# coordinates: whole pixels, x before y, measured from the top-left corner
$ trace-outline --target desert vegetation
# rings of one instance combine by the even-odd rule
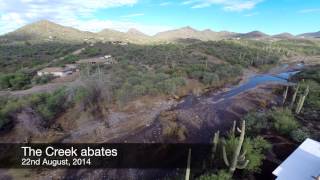
[[[273,43],[261,41],[242,40],[238,41],[234,40],[221,40],[219,41],[211,41],[205,42],[197,41],[193,43],[179,43],[148,45],[143,45],[129,44],[125,46],[110,43],[80,44],[47,43],[41,44],[33,44],[28,42],[17,44],[5,44],[0,46],[0,63],[2,67],[0,74],[1,79],[0,84],[1,89],[7,89],[9,88],[13,90],[28,88],[37,83],[32,82],[46,83],[48,80],[33,79],[37,71],[45,67],[56,66],[62,67],[66,64],[74,63],[78,60],[84,58],[100,57],[111,54],[115,59],[121,63],[112,67],[106,66],[101,67],[104,73],[115,76],[121,74],[123,82],[127,80],[121,68],[129,69],[140,82],[144,78],[136,73],[149,74],[144,76],[163,76],[164,74],[171,79],[179,79],[181,80],[170,80],[164,84],[175,84],[176,87],[182,86],[181,79],[196,79],[207,86],[219,87],[225,83],[235,79],[235,77],[241,75],[243,69],[250,67],[261,69],[277,64],[281,58],[290,56],[297,53],[296,52],[309,55],[316,55],[320,46],[316,42],[310,41],[277,41]],[[75,55],[70,53],[84,47],[86,48],[79,54]],[[172,94],[172,90],[159,90],[168,94]],[[83,73],[87,74],[87,67],[84,67]],[[149,89],[143,85],[138,84],[143,89]],[[144,95],[149,90],[143,90],[141,94]],[[127,84],[137,85],[129,82]]]
[[[239,123],[238,129],[235,121],[233,126],[227,135],[221,134],[219,131],[215,133],[212,139],[212,155],[208,156],[212,159],[206,167],[208,168],[200,172],[193,172],[193,176],[199,179],[221,179],[226,180],[235,178],[238,179],[248,178],[261,171],[261,167],[266,160],[266,154],[274,153],[274,148],[279,149],[278,145],[273,141],[276,139],[282,139],[283,143],[289,143],[298,145],[307,138],[320,139],[319,130],[317,124],[320,117],[319,112],[320,107],[318,102],[319,100],[319,66],[313,66],[305,69],[293,76],[291,80],[297,84],[277,90],[277,92],[283,99],[282,103],[270,109],[265,109],[262,111],[252,111],[242,118],[242,123]]]
[[[207,167],[200,172],[198,171],[191,173],[195,179],[204,180],[214,179],[225,180],[230,180],[235,177],[240,178],[244,178],[253,173],[260,172],[260,167],[262,163],[265,158],[265,153],[271,148],[271,144],[264,139],[263,137],[259,136],[254,136],[246,135],[246,125],[245,121],[242,121],[239,129],[235,121],[233,126],[229,132],[225,135],[220,135],[219,131],[215,133],[215,134],[212,140],[213,145],[212,151],[205,167]]]
[[[320,85],[319,82],[319,66],[314,66],[304,70],[292,77],[292,81],[296,82],[298,84],[289,88],[289,92],[284,103],[283,107],[280,107],[265,111],[266,112],[252,112],[247,115],[244,119],[246,120],[248,129],[248,133],[255,134],[265,134],[266,131],[273,130],[284,136],[290,138],[298,143],[304,140],[309,137],[310,138],[319,139],[320,137],[316,125],[318,121],[320,116],[319,111],[320,107],[319,90]]]
[[[0,45],[0,63],[3,67],[0,73],[0,89],[10,91],[27,89],[35,85],[45,84],[53,80],[52,76],[35,77],[36,70],[52,66],[62,66],[75,62],[80,59],[102,57],[109,54],[117,60],[116,64],[102,65],[81,65],[80,70],[79,84],[59,89],[49,93],[35,93],[29,96],[19,97],[0,97],[0,131],[10,128],[15,122],[17,114],[27,109],[41,117],[43,127],[49,127],[58,118],[72,108],[82,112],[94,114],[97,118],[100,112],[108,113],[109,107],[121,109],[132,101],[143,96],[159,96],[179,98],[187,93],[179,94],[181,89],[185,88],[192,82],[197,82],[204,88],[220,88],[226,84],[235,83],[247,68],[258,70],[264,70],[279,63],[282,58],[289,57],[297,53],[305,55],[318,55],[319,44],[309,41],[284,41],[271,42],[244,40],[223,40],[203,42],[199,41],[188,43],[177,43],[146,45],[129,44],[124,46],[110,43],[80,44],[32,44]],[[214,149],[201,171],[191,172],[191,176],[200,180],[215,179],[249,178],[260,172],[267,154],[272,148],[272,142],[265,138],[270,134],[283,137],[297,144],[303,141],[308,137],[319,139],[319,128],[315,125],[319,122],[320,96],[320,68],[316,66],[305,70],[295,75],[291,80],[297,84],[279,89],[279,96],[283,97],[282,106],[250,112],[240,121],[234,125],[228,133],[222,132],[215,132],[212,142]],[[180,141],[187,140],[188,127],[180,124],[178,117],[172,121],[161,122],[164,139],[176,138]],[[75,56],[72,52],[84,46],[85,50]],[[161,112],[160,118],[166,114]]]

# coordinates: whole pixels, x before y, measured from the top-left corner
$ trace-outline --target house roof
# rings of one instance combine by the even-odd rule
[[[306,179],[306,180],[310,179],[311,180],[315,177],[319,176],[320,174],[320,142],[310,139],[306,139],[284,162],[273,171],[273,175],[277,176],[277,180],[302,180]]]
[[[48,67],[46,68],[45,68],[39,71],[40,72],[47,72],[51,73],[56,72],[64,72],[69,71],[69,69],[60,67]]]
[[[94,63],[92,62],[97,63],[104,63],[108,62],[108,60],[103,58],[92,58],[88,59],[82,59],[77,61],[76,63],[81,63],[79,64],[84,63]]]

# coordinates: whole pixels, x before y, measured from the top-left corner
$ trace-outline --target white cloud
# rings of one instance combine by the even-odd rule
[[[172,29],[175,27],[144,24],[138,23],[127,20],[132,17],[142,16],[145,14],[141,13],[131,14],[122,16],[123,19],[121,21],[97,19],[94,14],[97,10],[116,7],[127,6],[131,6],[137,3],[139,0],[0,0],[0,35],[14,30],[22,26],[42,19],[46,19],[65,26],[69,26],[86,31],[97,32],[107,28],[113,29],[125,32],[132,28],[138,29],[144,33],[152,35],[158,32]]]
[[[2,34],[16,29],[28,23],[43,19],[47,19],[53,21],[57,23],[72,22],[77,22],[82,19],[88,19],[93,18],[93,13],[100,9],[104,9],[108,8],[124,6],[131,6],[137,3],[139,0],[67,0],[69,1],[63,0],[0,0],[0,34]]]
[[[0,18],[0,27],[1,27],[0,31],[7,32],[11,31],[12,29],[16,29],[18,27],[22,26],[27,23],[19,14],[15,13],[6,13],[8,14],[1,15]]]
[[[144,33],[149,35],[153,35],[159,32],[174,29],[175,27],[168,26],[152,25],[143,24],[127,21],[119,21],[103,20],[99,20],[93,19],[95,20],[81,20],[67,21],[60,23],[63,25],[67,26],[71,26],[84,31],[97,32],[98,32],[106,28],[117,30],[123,32],[127,32],[129,29],[134,28],[139,30]]]
[[[304,9],[299,11],[299,13],[315,13],[320,12],[320,8],[314,8],[312,9]]]
[[[253,9],[256,5],[262,2],[264,0],[188,0],[181,3],[184,5],[191,5],[192,8],[203,8],[208,7],[214,5],[221,5],[225,11],[240,11]]]

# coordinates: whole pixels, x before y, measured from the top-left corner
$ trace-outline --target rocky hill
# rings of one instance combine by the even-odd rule
[[[0,37],[0,42],[10,43],[15,42],[31,42],[35,43],[50,42],[57,42],[61,43],[68,42],[80,42],[113,41],[122,41],[140,44],[160,42],[180,42],[186,40],[214,41],[218,40],[235,38],[248,39],[254,39],[263,40],[272,38],[281,39],[288,39],[295,38],[294,36],[288,33],[284,33],[273,36],[271,36],[259,31],[254,31],[247,33],[236,33],[224,31],[216,32],[208,29],[200,31],[188,26],[178,29],[158,33],[153,36],[149,36],[135,29],[130,29],[126,32],[122,32],[110,29],[105,29],[97,33],[83,31],[70,27],[63,26],[46,20],[42,20],[22,27],[14,31]],[[296,38],[319,38],[320,36],[320,31],[313,33],[307,33],[296,36]]]
[[[306,38],[320,38],[320,31],[316,32],[306,33],[298,35],[299,37]]]
[[[279,34],[272,36],[273,38],[284,39],[290,39],[295,38],[295,36],[289,33],[282,33],[280,34]]]
[[[214,40],[218,40],[227,38],[231,37],[234,33],[226,32],[215,32],[209,29],[202,31],[198,31],[188,26],[179,29],[162,32],[159,33],[154,36],[154,38],[161,40],[170,41],[175,41],[181,39],[198,39],[203,41]]]
[[[270,36],[262,32],[258,31],[252,31],[252,32],[240,34],[236,36],[242,38],[255,39],[262,39],[270,37]]]
[[[4,36],[7,40],[12,41],[38,41],[42,42],[47,41],[84,41],[93,38],[95,38],[95,34],[90,32],[81,31],[74,28],[64,26],[56,24],[52,22],[46,20],[42,20],[22,27],[12,32],[5,35]]]

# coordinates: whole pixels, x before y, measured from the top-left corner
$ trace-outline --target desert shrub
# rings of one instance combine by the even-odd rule
[[[99,48],[93,47],[89,47],[85,49],[82,53],[89,57],[91,57],[101,55],[101,49]]]
[[[119,105],[123,105],[123,104],[128,102],[132,97],[130,96],[132,91],[131,90],[132,86],[128,83],[124,83],[119,90],[116,91],[116,98],[118,102]]]
[[[87,103],[87,98],[89,95],[89,91],[86,89],[82,87],[80,87],[76,89],[75,92],[74,99],[75,103],[80,103],[82,102]]]
[[[213,55],[228,62],[229,63],[234,65],[236,64],[247,67],[248,66],[253,66],[258,67],[262,66],[266,64],[274,64],[278,62],[281,54],[276,51],[270,50],[272,49],[266,50],[265,48],[261,48],[269,45],[263,43],[257,44],[256,42],[250,41],[242,42],[244,41],[236,41],[224,40],[222,41],[208,42],[198,43],[192,46],[195,46],[206,54]]]
[[[271,146],[267,141],[262,138],[262,137],[259,136],[255,138],[246,138],[244,142],[242,147],[242,151],[246,151],[246,159],[250,161],[249,162],[245,169],[246,171],[253,172],[258,172],[260,171],[260,167],[262,164],[262,162],[265,158],[264,154]],[[231,135],[230,134],[226,141],[226,152],[228,157],[232,157],[234,150],[237,146],[238,144],[238,137]]]
[[[309,95],[307,97],[306,101],[306,105],[310,107],[311,108],[318,108],[319,110],[320,104],[320,65],[308,68],[307,68],[296,74],[291,78],[296,81],[300,81],[300,84],[302,79],[306,82],[301,84],[305,86],[308,85],[309,85],[310,89]]]
[[[248,165],[245,169],[246,171],[253,172],[258,172],[260,171],[260,167],[262,164],[262,162],[265,158],[264,153],[271,148],[271,144],[267,141],[262,138],[263,137],[258,136],[258,137],[251,139],[253,138],[247,138],[244,143],[243,148],[247,151],[246,156],[246,157],[249,161]]]
[[[290,131],[296,130],[299,126],[298,122],[297,121],[292,113],[290,109],[286,109],[280,108],[275,110],[270,113],[270,118],[271,118],[273,122],[273,126],[279,133],[288,135],[292,132]]]
[[[308,69],[306,69],[300,72],[295,75],[294,75],[293,79],[299,79],[297,80],[307,79],[317,81],[319,84],[320,82],[320,71],[319,73],[320,66],[314,66],[316,67],[312,67]]]
[[[251,112],[249,113],[242,119],[246,121],[246,130],[247,134],[252,135],[259,134],[263,129],[267,129],[271,126],[270,125],[268,121],[267,116],[263,113],[253,112]]]
[[[0,128],[7,124],[11,122],[12,118],[11,115],[22,110],[22,109],[26,107],[30,107],[31,105],[35,105],[39,102],[39,98],[35,98],[38,96],[34,95],[32,95],[25,98],[14,98],[10,97],[6,98],[1,98],[0,115]]]
[[[18,43],[19,44],[8,45],[0,44],[0,60],[1,72],[10,73],[16,72],[21,69],[31,69],[39,65],[43,65],[53,61],[51,60],[64,56],[69,53],[79,48],[82,45],[70,44],[65,44],[59,43],[52,42],[48,43],[25,44],[27,43],[22,44]]]
[[[302,128],[298,128],[300,129],[293,130],[290,134],[291,138],[297,142],[302,142],[306,139],[310,137],[310,134],[306,129]]]
[[[231,180],[232,178],[232,176],[227,171],[223,170],[219,170],[216,174],[208,174],[202,175],[198,178],[196,179],[201,180]]]
[[[119,104],[125,103],[137,97],[146,95],[165,94],[175,94],[178,88],[185,85],[185,80],[181,77],[172,77],[169,75],[162,72],[153,73],[149,72],[142,73],[134,67],[130,66],[124,66],[124,68],[127,68],[127,72],[121,73],[116,77],[118,82],[123,82],[118,85],[114,85],[113,88],[115,90],[116,98]]]
[[[45,84],[49,82],[55,78],[53,75],[44,75],[42,76],[36,76],[32,79],[32,83],[35,84]]]
[[[295,40],[289,39],[285,39],[287,40],[282,40],[275,43],[273,44],[280,49],[282,49],[292,51],[296,53],[302,53],[308,55],[319,55],[320,53],[320,48],[318,43],[314,41],[310,40],[302,39],[304,40],[299,40],[293,39]]]
[[[146,94],[147,90],[147,87],[146,87],[142,85],[136,85],[132,87],[132,92],[133,96],[140,96]]]
[[[40,94],[41,101],[39,103],[35,108],[40,114],[43,118],[44,120],[48,121],[54,118],[57,114],[61,113],[64,109],[68,107],[68,102],[65,101],[66,94],[65,93],[65,89],[60,89],[50,94]]]
[[[0,78],[0,88],[3,89],[7,89],[11,87],[10,80],[11,76],[5,75],[1,75]]]
[[[202,81],[204,84],[209,85],[215,84],[219,83],[219,76],[217,74],[211,73],[205,73]]]
[[[5,101],[2,101],[2,105],[0,109],[0,128],[11,121],[11,117],[16,113],[24,109],[25,108],[30,108],[34,109],[37,113],[39,113],[45,122],[52,120],[57,115],[62,112],[72,104],[70,102],[66,100],[66,93],[65,89],[60,89],[52,93],[46,93],[34,94],[32,95],[19,98],[9,98]]]
[[[30,86],[31,80],[30,76],[29,74],[17,72],[18,73],[5,74],[0,76],[0,88],[3,89],[12,88],[10,89],[17,90],[24,89],[28,87],[29,84]]]
[[[185,84],[184,80],[181,78],[170,78],[172,79],[167,79],[156,84],[156,86],[160,91],[161,92],[165,94],[174,94],[176,92],[177,88]]]
[[[68,56],[64,57],[62,63],[67,64],[75,63],[75,62],[79,60],[79,57],[75,55],[66,55]]]

